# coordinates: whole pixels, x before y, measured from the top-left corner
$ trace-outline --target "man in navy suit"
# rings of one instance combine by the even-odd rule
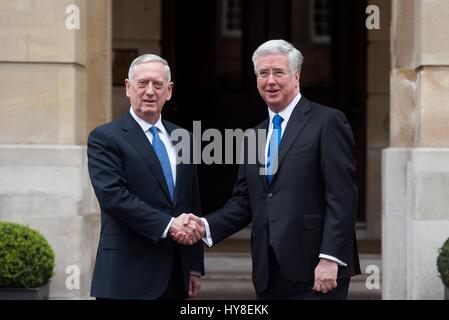
[[[200,239],[204,230],[195,223],[182,224],[182,212],[201,212],[196,166],[186,163],[177,163],[177,154],[169,135],[175,130],[180,130],[177,126],[161,118],[161,111],[166,101],[171,98],[173,87],[171,80],[170,69],[166,61],[159,56],[147,54],[135,59],[130,67],[128,77],[125,81],[127,94],[131,104],[130,110],[121,119],[99,126],[91,132],[88,139],[88,165],[91,181],[101,208],[101,231],[91,288],[91,296],[104,299],[183,299],[197,295],[200,285],[200,276],[204,274],[203,249],[201,242],[191,246],[180,245],[166,235],[170,232],[183,231],[193,235],[189,243]]]
[[[351,275],[360,274],[360,270],[355,233],[355,225],[358,203],[354,154],[354,143],[350,125],[342,112],[307,100],[300,92],[300,74],[303,57],[301,53],[289,43],[283,40],[271,40],[258,47],[253,55],[258,90],[268,109],[268,119],[256,127],[254,131],[267,130],[265,148],[257,151],[264,153],[262,164],[246,162],[241,164],[231,199],[220,209],[207,215],[201,220],[192,215],[186,216],[185,220],[203,221],[207,232],[206,242],[209,246],[215,244],[251,223],[251,245],[253,268],[253,281],[258,299],[346,299]],[[244,146],[245,154],[249,159],[247,152],[260,144],[246,140]],[[182,242],[187,233],[179,232],[172,235],[177,241]]]

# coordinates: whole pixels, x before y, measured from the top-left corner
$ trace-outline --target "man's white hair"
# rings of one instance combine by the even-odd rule
[[[300,51],[294,47],[291,43],[281,39],[274,40],[270,40],[264,43],[257,48],[254,52],[252,58],[253,63],[255,72],[257,72],[256,67],[256,62],[258,58],[269,55],[278,54],[282,54],[287,56],[290,70],[294,70],[301,71],[301,67],[303,63],[304,58]]]
[[[167,82],[171,82],[171,73],[170,68],[167,61],[159,56],[154,54],[145,54],[138,57],[131,63],[128,74],[128,79],[132,79],[132,78],[134,74],[134,70],[135,66],[145,63],[152,62],[158,62],[163,64],[166,70],[166,78]]]

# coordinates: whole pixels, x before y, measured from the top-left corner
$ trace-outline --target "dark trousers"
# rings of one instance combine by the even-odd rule
[[[257,295],[257,300],[280,300],[278,299],[287,300],[346,300],[347,298],[350,278],[341,278],[337,279],[337,287],[325,294],[320,292],[312,291],[314,281],[297,282],[286,279],[282,273],[279,266],[272,247],[270,245],[268,249],[269,278],[267,287],[265,291]]]

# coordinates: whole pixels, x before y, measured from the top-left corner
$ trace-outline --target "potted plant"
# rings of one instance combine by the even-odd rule
[[[439,252],[437,260],[437,265],[438,271],[443,282],[445,286],[445,299],[449,301],[449,237],[444,243],[442,247],[439,250]]]
[[[0,222],[0,300],[33,300],[48,299],[49,293],[49,280],[52,276],[55,263],[54,252],[48,242],[38,231],[34,230],[27,226],[6,222]]]

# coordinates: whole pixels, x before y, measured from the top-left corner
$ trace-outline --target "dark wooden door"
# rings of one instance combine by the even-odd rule
[[[186,128],[191,129],[193,121],[201,120],[202,129],[215,128],[222,132],[228,128],[238,128],[245,129],[255,126],[266,118],[267,114],[266,108],[257,91],[251,56],[254,50],[262,43],[270,39],[284,39],[291,42],[292,34],[292,20],[302,15],[292,12],[292,0],[241,0],[241,35],[228,36],[223,31],[223,1],[203,0],[204,1],[163,0],[163,13],[162,54],[170,63],[175,84],[173,98],[163,111],[165,117]],[[365,11],[361,11],[360,0],[342,1],[332,1],[333,28],[331,46],[332,53],[330,62],[331,68],[329,85],[323,89],[312,86],[302,88],[302,93],[310,99],[339,108],[348,116],[354,131],[357,143],[359,170],[359,182],[364,186],[365,139],[364,94],[366,85],[363,80],[365,75],[365,45],[364,34],[355,32],[353,28]],[[218,208],[229,198],[237,172],[236,165],[217,164],[219,165],[199,165],[199,172],[203,209],[205,213]],[[359,219],[364,220],[364,210],[360,210]],[[306,5],[309,0],[298,0]],[[296,44],[301,51],[301,44]]]

